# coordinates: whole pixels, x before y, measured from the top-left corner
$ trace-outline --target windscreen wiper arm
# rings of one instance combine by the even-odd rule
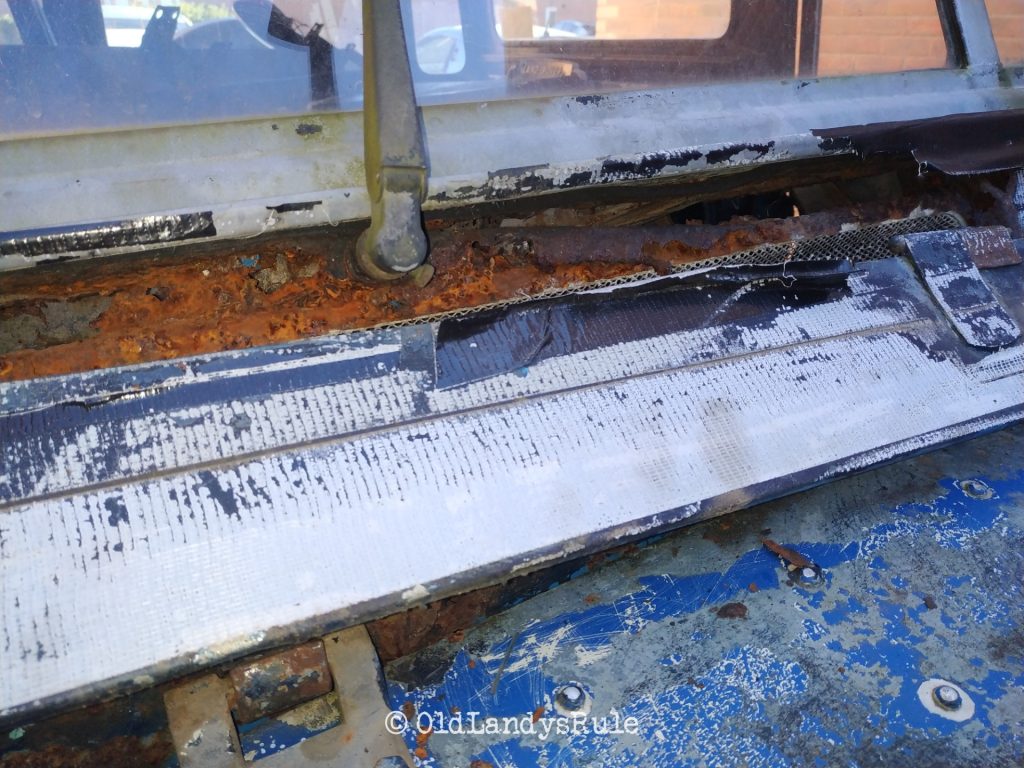
[[[371,203],[371,224],[356,244],[355,265],[368,277],[380,280],[396,280],[412,273],[413,278],[425,283],[433,270],[425,263],[428,245],[421,219],[421,205],[426,196],[427,174],[424,145],[415,99],[411,70],[402,20],[400,0],[363,0],[364,62],[364,158],[367,186]]]

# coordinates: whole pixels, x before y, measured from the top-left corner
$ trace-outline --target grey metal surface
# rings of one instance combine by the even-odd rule
[[[403,27],[400,0],[363,0],[364,58],[364,156],[366,183],[371,206],[371,224],[356,244],[356,260],[361,270],[374,279],[389,280],[404,276],[421,266],[427,255],[427,240],[423,230],[421,205],[426,194],[427,174],[425,151]]]
[[[993,82],[997,82],[1000,63],[999,51],[995,42],[985,0],[944,0],[938,5],[952,8],[955,27],[952,31],[954,50],[961,46],[967,65],[984,77],[986,72]]]
[[[1009,347],[1020,338],[1020,330],[1017,324],[1002,307],[986,283],[970,253],[970,246],[978,241],[973,229],[902,235],[896,241],[911,257],[932,294],[963,338],[972,346],[993,349]]]
[[[473,765],[477,768],[676,766],[851,766],[1018,766],[1024,756],[1024,426],[1018,426],[689,528],[608,561],[453,638],[387,665],[392,708],[410,713],[407,744],[425,747],[421,765],[438,768]],[[576,732],[561,732],[557,691],[571,682],[589,691],[590,713]],[[822,565],[822,580],[805,585],[788,572],[782,560],[761,544],[766,535]],[[932,692],[946,685],[962,698],[959,707],[938,707]],[[425,739],[416,722],[436,728]]]
[[[334,693],[341,707],[342,720],[339,725],[310,737],[287,752],[266,756],[243,752],[229,708],[230,682],[214,674],[181,684],[165,693],[168,720],[181,768],[240,768],[259,758],[263,768],[313,766],[325,768],[347,768],[351,766],[374,766],[393,757],[399,766],[411,766],[411,759],[401,738],[387,730],[385,725],[388,709],[384,697],[380,667],[373,646],[364,627],[354,627],[324,638],[324,646],[334,682]]]

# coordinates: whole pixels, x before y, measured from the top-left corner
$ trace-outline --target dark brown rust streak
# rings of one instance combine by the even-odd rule
[[[841,231],[843,225],[904,217],[919,204],[946,209],[942,201],[911,197],[888,204],[855,207],[780,220],[737,219],[720,226],[693,225],[655,228],[572,228],[432,229],[430,260],[437,272],[425,289],[406,281],[379,285],[328,274],[328,256],[337,243],[338,233],[289,234],[206,249],[183,248],[173,253],[54,266],[0,275],[0,343],[0,380],[23,379],[284,342],[331,332],[367,328],[635,274],[651,268],[665,272],[676,266],[757,246]],[[102,301],[98,317],[88,301]]]
[[[813,563],[803,555],[793,550],[783,546],[768,538],[764,538],[762,541],[763,546],[784,560],[789,564],[796,568],[814,567]]]
[[[432,251],[435,256],[468,249],[482,255],[503,257],[514,263],[533,263],[542,268],[598,262],[645,265],[664,272],[695,261],[727,255],[763,245],[785,243],[798,239],[836,234],[842,231],[843,225],[879,221],[906,215],[911,209],[873,204],[785,219],[758,219],[742,217],[721,225],[703,225],[613,228],[557,227],[529,228],[505,228],[441,233],[432,240]]]

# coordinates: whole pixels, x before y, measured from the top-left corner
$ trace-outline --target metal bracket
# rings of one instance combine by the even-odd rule
[[[366,180],[371,204],[371,224],[359,239],[356,248],[356,264],[365,275],[378,280],[395,280],[424,267],[428,245],[421,221],[421,206],[426,194],[427,175],[424,145],[417,110],[399,0],[363,0],[364,47],[364,136]]]
[[[977,262],[983,262],[991,254],[997,257],[1004,252],[1015,254],[1016,250],[1007,229],[999,228],[968,228],[903,235],[893,239],[893,247],[910,257],[929,290],[959,334],[969,344],[977,348],[998,349],[1013,345],[1020,337],[1020,329],[992,292],[979,271]]]
[[[181,8],[174,6],[157,5],[146,27],[140,47],[145,50],[165,49],[172,45],[177,26]]]
[[[321,768],[360,766],[411,766],[408,749],[401,737],[386,730],[386,717],[390,709],[381,686],[382,677],[377,655],[365,627],[357,626],[324,638],[323,647],[334,684],[334,692],[341,709],[340,725],[313,735],[298,745],[259,759],[260,768],[301,768],[307,766]],[[209,674],[166,691],[164,698],[171,733],[181,768],[243,768],[248,764],[231,711],[231,702],[236,690],[230,677]]]

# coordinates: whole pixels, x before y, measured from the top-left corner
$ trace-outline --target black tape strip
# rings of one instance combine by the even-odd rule
[[[217,235],[211,211],[177,215],[151,216],[121,221],[7,232],[0,232],[0,256],[20,255],[26,257],[41,257],[75,252],[168,243]]]

